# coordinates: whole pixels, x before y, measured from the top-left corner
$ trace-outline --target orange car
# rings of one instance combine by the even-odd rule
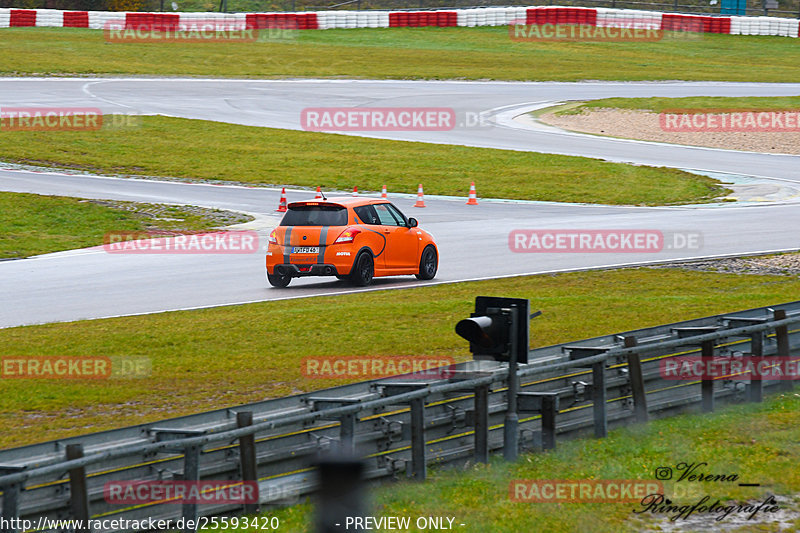
[[[397,275],[416,275],[417,279],[428,280],[434,277],[438,268],[438,250],[432,236],[418,227],[415,218],[408,218],[387,200],[352,197],[345,197],[289,203],[287,212],[278,227],[270,233],[266,259],[267,276],[270,284],[276,287],[286,287],[293,277],[314,276],[335,276],[340,279],[346,279],[359,286],[367,286],[374,277]]]

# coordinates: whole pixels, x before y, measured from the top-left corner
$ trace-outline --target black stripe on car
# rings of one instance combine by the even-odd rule
[[[290,256],[292,248],[291,243],[291,234],[292,228],[287,226],[284,236],[284,264],[290,264]]]
[[[328,230],[329,226],[322,226],[319,241],[319,254],[317,259],[317,263],[320,264],[324,263],[324,257],[326,246],[326,242]]]

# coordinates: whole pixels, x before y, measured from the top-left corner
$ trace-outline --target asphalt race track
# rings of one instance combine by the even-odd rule
[[[533,273],[800,248],[800,193],[800,160],[797,156],[751,153],[602,138],[523,124],[512,119],[525,111],[561,101],[609,97],[686,96],[775,96],[800,94],[799,84],[711,83],[518,83],[448,82],[130,79],[24,79],[0,80],[0,100],[6,106],[97,106],[107,113],[160,114],[260,126],[300,129],[300,111],[307,107],[454,107],[458,117],[483,117],[480,124],[465,123],[452,130],[437,132],[376,132],[368,136],[598,157],[610,160],[728,173],[754,196],[765,196],[768,201],[733,204],[655,208],[592,206],[550,203],[482,201],[480,206],[465,206],[465,199],[426,198],[427,209],[416,209],[410,196],[392,197],[397,206],[436,236],[440,251],[440,269],[434,283]],[[358,291],[332,278],[295,279],[287,289],[271,289],[264,278],[264,254],[230,255],[116,255],[93,248],[0,263],[0,300],[11,304],[0,307],[0,327]],[[274,222],[279,192],[273,189],[45,173],[0,169],[0,190],[83,197],[197,205],[248,212],[258,217],[250,226],[264,237]],[[540,229],[644,229],[701,234],[702,245],[696,249],[667,246],[657,253],[513,253],[507,239],[513,229]],[[372,290],[420,285],[413,276],[376,280]],[[309,192],[289,191],[289,201],[308,198]]]

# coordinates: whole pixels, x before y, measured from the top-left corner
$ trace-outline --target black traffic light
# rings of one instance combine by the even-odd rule
[[[518,363],[526,364],[528,360],[529,316],[529,300],[525,299],[479,296],[475,302],[475,312],[471,314],[471,318],[462,320],[457,323],[455,330],[458,335],[470,342],[470,351],[476,356],[488,356],[498,361],[511,361],[512,351],[516,347],[516,359]]]

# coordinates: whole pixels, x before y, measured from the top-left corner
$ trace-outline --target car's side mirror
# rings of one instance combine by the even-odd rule
[[[408,224],[410,228],[413,228],[418,226],[418,221],[414,218],[409,218],[408,220]]]

